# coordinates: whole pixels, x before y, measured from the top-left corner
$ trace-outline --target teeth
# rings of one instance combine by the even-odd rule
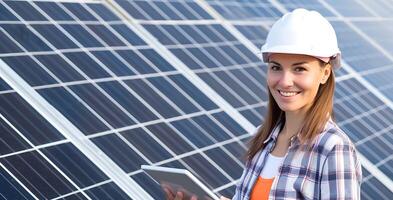
[[[297,94],[297,92],[287,92],[279,91],[281,95],[288,97],[293,96]]]

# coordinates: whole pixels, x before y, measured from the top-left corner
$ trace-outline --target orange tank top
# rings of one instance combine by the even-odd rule
[[[251,197],[250,200],[268,200],[269,195],[272,184],[274,180],[274,178],[268,179],[263,178],[260,176],[259,175],[258,179],[255,184],[251,193]]]

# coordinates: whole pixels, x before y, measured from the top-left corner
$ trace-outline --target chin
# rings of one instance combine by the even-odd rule
[[[287,112],[293,112],[298,110],[301,108],[291,106],[283,105],[279,105],[279,107],[282,111]]]

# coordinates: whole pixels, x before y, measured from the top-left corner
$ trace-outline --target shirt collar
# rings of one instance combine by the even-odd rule
[[[280,132],[282,127],[282,123],[280,123],[282,122],[278,123],[278,125],[274,127],[272,132],[271,133],[266,139],[263,143],[265,144],[272,139],[273,139],[275,142],[277,138],[279,133]]]
[[[282,124],[281,122],[276,126],[274,127],[272,132],[266,139],[263,143],[265,144],[271,140],[272,138],[275,142],[278,136],[278,135],[282,128]],[[326,123],[323,131],[322,132],[322,133],[325,132],[331,128],[335,126],[336,126],[332,119],[330,118],[327,123]],[[290,140],[293,142],[297,139],[298,139],[299,135],[300,134],[295,134],[297,135],[292,136]]]

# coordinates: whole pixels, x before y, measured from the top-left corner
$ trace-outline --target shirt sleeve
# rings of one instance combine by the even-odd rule
[[[356,150],[352,144],[344,144],[336,144],[333,148],[328,154],[322,170],[322,174],[320,187],[320,194],[322,200],[331,200],[335,199],[340,200],[360,200],[360,189],[362,176],[361,167],[359,160],[358,161]]]

